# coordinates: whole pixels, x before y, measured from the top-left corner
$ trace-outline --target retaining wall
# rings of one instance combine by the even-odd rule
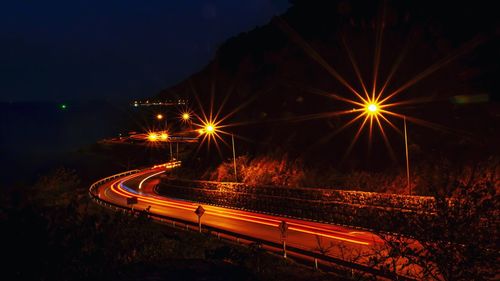
[[[269,186],[253,187],[238,183],[224,183],[204,181],[194,181],[174,179],[164,179],[158,190],[162,195],[211,204],[277,214],[326,222],[387,231],[395,231],[404,227],[412,216],[427,214],[431,214],[434,209],[434,198],[430,197],[387,194],[368,192],[347,191],[326,189],[300,188],[288,188]]]

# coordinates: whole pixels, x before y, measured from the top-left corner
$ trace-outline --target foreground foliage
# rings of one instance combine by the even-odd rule
[[[484,181],[478,178],[482,173],[472,173],[470,182],[462,183],[456,181],[448,182],[452,178],[436,174],[436,184],[443,186],[456,185],[451,198],[446,198],[441,194],[436,194],[436,214],[432,216],[424,216],[414,217],[410,224],[412,229],[400,229],[398,233],[412,233],[413,239],[405,235],[380,233],[380,235],[386,242],[385,248],[380,250],[380,255],[372,260],[374,264],[385,266],[389,270],[402,272],[409,271],[417,272],[421,277],[427,280],[495,280],[498,276],[499,247],[500,243],[498,229],[500,229],[499,222],[500,198],[495,186],[492,181]],[[431,186],[436,190],[436,186]]]
[[[95,204],[88,199],[85,186],[78,187],[79,180],[75,172],[65,169],[58,169],[39,180],[32,189],[25,188],[16,190],[10,190],[1,196],[0,224],[5,260],[2,267],[5,280],[205,280],[328,280],[331,276],[316,272],[291,263],[262,251],[258,246],[248,248],[227,244],[212,237],[170,228],[153,222],[144,212],[137,217],[105,209]]]

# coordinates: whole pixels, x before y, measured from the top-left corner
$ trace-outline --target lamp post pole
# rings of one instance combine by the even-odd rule
[[[407,187],[409,191],[409,195],[411,196],[412,194],[410,178],[409,156],[408,149],[408,141],[407,132],[406,117],[404,117],[404,129],[405,145],[406,163],[407,181]]]
[[[218,130],[215,124],[210,122],[211,123],[208,122],[204,124],[204,125],[200,130],[200,134],[214,135],[218,137],[217,132]],[[231,135],[232,147],[233,157],[233,161],[234,171],[235,181],[237,182],[238,181],[237,172],[236,159],[235,144],[234,135],[232,132]]]
[[[169,140],[170,154],[170,159],[172,162],[173,158],[172,143],[171,141],[170,141]]]
[[[235,179],[236,183],[238,181],[237,172],[236,160],[235,151],[235,147],[234,134],[231,134],[232,142],[233,158],[234,171]]]

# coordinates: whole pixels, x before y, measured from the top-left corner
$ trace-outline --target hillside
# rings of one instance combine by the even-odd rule
[[[238,153],[254,157],[284,150],[290,159],[299,159],[308,167],[321,167],[327,164],[341,171],[356,170],[384,171],[388,169],[403,170],[405,161],[402,117],[383,114],[397,129],[381,119],[382,126],[387,136],[388,146],[377,124],[373,120],[373,137],[369,140],[369,120],[360,132],[358,140],[350,146],[364,118],[359,119],[349,127],[341,129],[358,114],[351,113],[339,115],[333,113],[361,108],[342,99],[359,100],[344,84],[348,84],[363,96],[359,75],[370,93],[375,79],[377,94],[391,75],[382,97],[387,97],[392,91],[402,90],[387,102],[401,102],[401,105],[386,108],[392,112],[408,116],[409,151],[413,166],[420,167],[445,159],[451,163],[472,163],[498,157],[500,109],[498,102],[499,84],[495,78],[500,72],[498,62],[500,58],[499,21],[492,9],[476,8],[454,2],[453,7],[429,1],[375,1],[368,5],[363,1],[292,1],[292,7],[281,16],[271,19],[268,24],[240,34],[222,44],[213,60],[204,68],[182,82],[158,94],[157,98],[189,97],[193,111],[201,112],[197,98],[207,112],[213,95],[214,113],[228,96],[221,117],[236,109],[238,110],[223,123],[231,125],[227,130],[237,135]],[[380,64],[376,63],[376,42],[380,42]],[[223,155],[230,155],[229,148],[224,148]],[[374,69],[378,69],[376,79]]]

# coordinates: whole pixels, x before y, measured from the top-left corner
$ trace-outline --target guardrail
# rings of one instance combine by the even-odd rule
[[[331,202],[319,200],[310,200],[297,198],[239,192],[229,189],[211,189],[173,185],[170,180],[166,180],[160,186],[156,188],[156,192],[163,196],[177,198],[225,208],[241,210],[283,217],[328,224],[332,224],[364,231],[392,234],[413,216],[420,214],[410,210],[391,208],[384,208],[377,206],[367,206],[338,202]],[[394,217],[402,218],[392,228],[386,226],[380,227],[377,220],[373,220],[373,218],[391,218]],[[412,233],[403,233],[409,238],[413,238]],[[228,185],[232,183],[221,183],[224,185]]]
[[[89,195],[92,197],[97,197],[97,194],[95,194],[95,191],[98,186],[102,185],[102,184],[114,179],[129,175],[134,174],[141,171],[142,170],[136,169],[128,171],[127,171],[104,178],[97,181],[92,184],[89,189]]]
[[[395,274],[395,273],[344,260],[316,252],[303,249],[289,245],[287,248],[288,255],[299,261],[308,265],[313,261],[315,268],[318,268],[318,260],[328,267],[328,263],[332,263],[338,266],[371,274],[376,276],[393,280],[397,280],[414,281],[415,279],[405,276]],[[142,213],[146,213],[149,217],[157,220],[163,223],[169,223],[173,228],[180,227],[186,230],[192,230],[199,231],[198,224],[195,222],[153,213],[146,212],[145,210],[140,211],[124,206],[103,200],[96,194],[96,189],[103,184],[111,180],[140,172],[142,170],[131,170],[102,179],[92,184],[89,189],[89,196],[98,204],[133,214]],[[205,225],[202,229],[206,233],[217,236],[218,239],[227,238],[227,240],[241,244],[252,244],[256,243],[265,246],[266,250],[277,253],[282,251],[282,244],[266,240],[245,235],[227,230],[219,229],[215,227]]]
[[[170,161],[166,163],[162,164],[154,165],[153,168],[156,168],[163,167],[167,169],[171,169],[173,168],[180,167],[182,163],[182,161],[181,160],[177,160],[175,161]]]

